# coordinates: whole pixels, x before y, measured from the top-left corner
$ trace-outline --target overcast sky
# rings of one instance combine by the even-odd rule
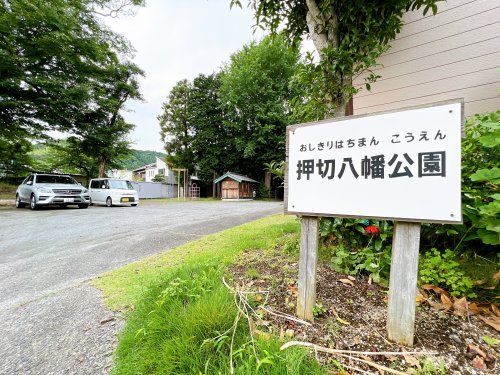
[[[215,71],[229,60],[230,55],[252,40],[262,38],[262,32],[253,34],[253,15],[249,9],[229,8],[229,0],[147,0],[146,6],[138,10],[135,16],[118,19],[106,19],[106,23],[115,31],[125,36],[132,44],[136,50],[134,62],[145,71],[146,77],[140,80],[144,102],[128,102],[127,106],[130,112],[125,113],[125,117],[137,126],[130,137],[135,149],[163,151],[163,146],[160,139],[157,117],[161,111],[161,105],[165,100],[170,90],[177,81],[185,78],[192,79],[201,73],[209,74]]]

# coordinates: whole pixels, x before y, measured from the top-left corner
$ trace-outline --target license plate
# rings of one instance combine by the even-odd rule
[[[70,203],[74,202],[74,198],[64,198],[64,203]]]
[[[122,198],[122,202],[129,202],[129,198]]]

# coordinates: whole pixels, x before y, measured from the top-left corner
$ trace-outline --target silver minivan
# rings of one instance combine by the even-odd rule
[[[100,178],[98,179],[91,179],[89,186],[89,193],[91,201],[91,204],[101,204],[110,207],[116,205],[126,205],[137,206],[139,199],[137,191],[133,187],[132,183],[127,180],[108,178]]]

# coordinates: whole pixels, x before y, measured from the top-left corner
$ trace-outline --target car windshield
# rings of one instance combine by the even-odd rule
[[[36,183],[41,184],[77,184],[77,183],[73,178],[69,176],[53,175],[37,175],[36,178]]]
[[[129,181],[121,180],[109,180],[110,188],[113,189],[122,189],[133,190],[133,186],[132,185]]]

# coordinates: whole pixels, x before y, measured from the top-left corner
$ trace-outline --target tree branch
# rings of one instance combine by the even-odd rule
[[[306,22],[308,26],[310,36],[320,56],[322,55],[322,50],[328,46],[328,40],[325,28],[325,23],[318,6],[315,0],[306,0],[308,11],[306,17]]]

